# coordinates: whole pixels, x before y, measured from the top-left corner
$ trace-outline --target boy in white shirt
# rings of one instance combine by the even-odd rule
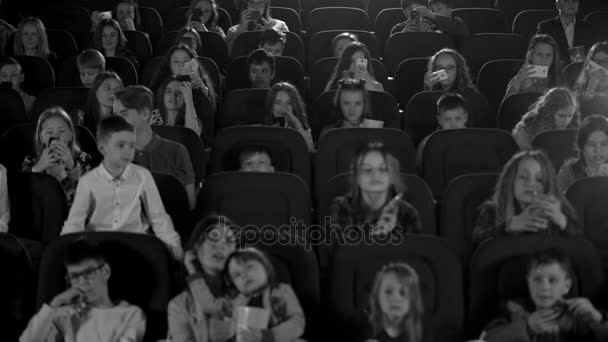
[[[108,291],[108,281],[111,274],[111,268],[98,244],[83,237],[78,239],[68,246],[64,257],[67,274],[66,278],[69,283],[68,289],[54,297],[50,303],[43,305],[41,309],[31,320],[20,338],[20,342],[63,341],[113,342],[139,342],[143,340],[146,324],[144,315],[141,309],[124,301],[115,302],[110,299]]]
[[[136,137],[133,128],[123,117],[113,116],[101,121],[97,134],[98,147],[104,157],[103,161],[99,166],[80,178],[73,203],[68,218],[64,224],[61,234],[65,234],[84,231],[118,231],[138,233],[147,233],[151,227],[155,235],[167,245],[176,259],[181,260],[183,253],[180,237],[174,229],[171,219],[166,212],[156,185],[150,172],[146,169],[132,163],[135,152],[135,143]]]

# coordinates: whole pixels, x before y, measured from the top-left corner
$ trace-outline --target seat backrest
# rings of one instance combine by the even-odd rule
[[[338,7],[353,8],[365,10],[367,6],[365,0],[304,0],[304,2],[310,2],[309,8],[313,9],[325,7]]]
[[[278,7],[289,8],[293,9],[297,14],[302,13],[302,7],[300,1],[301,0],[274,0],[273,2],[272,0],[272,5]],[[274,11],[273,13],[273,18],[274,16]]]
[[[186,241],[193,231],[194,225],[194,219],[190,210],[189,209],[189,200],[184,186],[175,176],[166,173],[152,172],[153,177],[166,211],[171,218],[176,231],[181,237],[183,241]]]
[[[146,33],[139,31],[124,31],[125,36],[127,39],[127,47],[134,52],[140,64],[143,65],[151,58],[153,54],[152,45]]]
[[[221,110],[216,122],[216,131],[218,132],[223,128],[230,126],[243,125],[260,124],[264,123],[266,96],[269,89],[240,89],[227,92],[224,97]]]
[[[168,20],[166,23],[166,30],[178,30],[185,25],[187,21],[186,14],[188,11],[189,7],[182,6],[176,7],[172,9],[169,15]]]
[[[177,126],[153,125],[152,127],[155,133],[164,138],[182,144],[188,152],[194,171],[196,183],[198,187],[205,179],[205,159],[206,161],[204,146],[199,136],[195,132],[188,128]]]
[[[405,114],[403,118],[403,128],[411,138],[415,146],[418,146],[423,139],[437,129],[438,127],[436,107],[436,102],[443,93],[442,91],[423,91],[418,93],[417,93],[410,99],[405,108]]]
[[[532,139],[532,147],[536,149],[541,149],[545,151],[551,160],[556,172],[558,172],[565,161],[571,158],[576,158],[578,155],[578,150],[576,146],[576,142],[577,130],[569,129],[565,130],[552,130],[541,132]],[[564,191],[568,189],[561,189]]]
[[[346,31],[342,30],[331,30],[327,31],[322,31],[317,33],[311,38],[309,46],[310,46],[315,48],[309,49],[308,56],[308,63],[313,64],[322,58],[335,57],[332,48],[332,42],[335,37]],[[376,59],[380,57],[376,37],[371,32],[359,30],[349,30],[348,32],[356,35],[360,42],[364,43],[370,52],[371,58]]]
[[[436,237],[420,235],[409,235],[406,240],[407,247],[392,245],[378,245],[362,244],[338,248],[332,263],[332,270],[330,281],[330,303],[332,312],[339,323],[368,308],[369,298],[376,273],[385,265],[392,262],[405,262],[414,268],[418,274],[425,316],[433,328],[433,337],[441,341],[459,341],[452,334],[458,335],[462,330],[464,310],[462,267],[460,261],[445,241]],[[344,324],[335,329],[341,337],[347,334],[354,327]],[[344,338],[336,338],[336,340],[345,340]]]
[[[199,219],[213,212],[219,212],[229,217],[237,224],[241,226],[254,226],[261,230],[269,229],[276,230],[283,226],[293,225],[294,222],[300,221],[305,225],[310,222],[310,193],[307,186],[301,178],[293,174],[280,172],[267,173],[232,171],[216,173],[209,176],[199,194],[195,211],[195,216]],[[298,224],[298,228],[303,227]]]
[[[418,212],[419,217],[422,223],[422,230],[424,234],[437,235],[434,197],[430,189],[423,179],[416,175],[402,173],[401,177],[406,186],[406,191],[404,195],[405,200],[414,206]],[[351,173],[340,173],[333,177],[322,187],[322,191],[318,194],[318,222],[325,223],[325,218],[330,216],[329,208],[334,198],[350,192],[350,181]]]
[[[472,235],[479,212],[480,205],[490,198],[498,178],[498,173],[488,173],[484,174],[470,174],[458,176],[451,181],[445,191],[442,197],[440,226],[439,235],[448,241],[463,260],[467,263],[473,251]]]
[[[47,32],[48,41],[50,50],[52,51],[61,59],[71,56],[74,56],[78,54],[78,50],[76,42],[73,36],[68,31],[62,30],[48,29]]]
[[[248,146],[262,146],[268,150],[274,167],[276,171],[292,173],[301,177],[307,185],[311,185],[310,164],[310,157],[306,143],[300,133],[295,130],[287,128],[267,126],[235,126],[223,129],[217,136],[212,153],[212,172],[231,171],[240,169],[239,160],[239,155],[242,149]]]
[[[348,7],[321,7],[313,10],[309,13],[306,21],[307,23],[307,32],[309,36],[314,37],[315,34],[321,31],[330,30],[341,30],[345,31],[352,30],[357,30],[363,28],[368,28],[370,20],[367,14],[363,9]],[[326,6],[325,1],[323,6]]]
[[[498,117],[498,128],[511,132],[516,125],[528,111],[530,107],[542,94],[533,92],[527,92],[523,93],[516,93],[504,98],[499,108]]]
[[[57,88],[51,88],[45,90],[39,94],[34,103],[32,111],[32,122],[36,122],[43,111],[53,106],[61,106],[69,114],[74,114],[74,111],[80,110],[84,110],[88,95],[90,89],[82,87],[59,87]],[[76,118],[72,117],[73,121]]]
[[[200,55],[197,59],[201,65],[202,65],[212,81],[215,89],[220,95],[222,90],[221,87],[222,85],[221,80],[220,71],[218,66],[216,62],[212,59],[208,57],[200,57]]]
[[[465,128],[461,129],[439,130],[431,134],[422,151],[422,159],[419,163],[421,174],[432,190],[435,196],[441,196],[448,185],[455,177],[470,173],[501,172],[506,162],[520,149],[510,133],[496,129]]]
[[[482,33],[510,33],[510,25],[507,24],[507,19],[505,15],[501,10],[490,8],[460,8],[453,10],[452,15],[461,19],[465,22],[471,34]]]
[[[375,17],[373,30],[376,36],[378,42],[378,46],[382,54],[384,55],[386,44],[391,34],[390,34],[393,27],[397,24],[406,21],[402,9],[399,4],[398,8],[387,8],[380,11]]]
[[[90,39],[91,25],[90,13],[86,8],[70,6],[57,6],[48,9],[40,13],[38,16],[43,22],[47,28],[66,30],[72,34],[76,40],[79,50],[83,50],[88,44]]]
[[[301,93],[304,93],[305,88],[304,81],[304,71],[297,59],[285,56],[275,56],[275,76],[273,80],[275,82],[288,82],[296,86]],[[228,72],[226,78],[226,86],[228,90],[244,89],[251,88],[251,83],[249,77],[249,67],[246,56],[241,56],[234,59],[228,69]]]
[[[512,28],[512,33],[521,35],[525,40],[529,40],[537,31],[538,24],[540,22],[557,16],[558,12],[556,10],[546,9],[531,9],[529,10],[524,10],[518,13],[515,17],[513,21]]]
[[[527,43],[519,35],[513,34],[485,33],[473,34],[469,39],[463,41],[461,48],[462,54],[465,58],[471,70],[471,75],[475,80],[481,68],[486,62],[499,59],[524,59],[526,51]]]
[[[567,87],[573,88],[575,85],[577,80],[581,73],[583,66],[584,62],[574,62],[569,64],[564,67],[563,72]]]
[[[577,213],[579,222],[584,229],[585,233],[585,237],[595,244],[605,257],[608,257],[608,232],[605,228],[608,223],[608,214],[605,209],[605,204],[608,197],[608,178],[604,177],[588,177],[577,181],[567,189],[566,194],[567,198],[574,208]]]
[[[555,10],[555,5],[552,1],[538,0],[496,0],[496,8],[497,8],[504,12],[509,23],[512,23],[517,14],[525,10],[534,9]]]
[[[428,58],[413,58],[402,61],[397,68],[395,72],[393,87],[391,92],[396,99],[400,106],[400,108],[404,108],[415,94],[424,90],[424,77],[426,73],[428,61]]]
[[[160,15],[157,10],[151,7],[139,6],[139,10],[141,18],[141,22],[142,28],[140,29],[150,35],[150,42],[155,46],[164,31],[164,27],[162,19]]]
[[[281,7],[276,7],[276,4],[273,3],[273,7],[271,9],[272,17],[281,20],[285,22],[291,32],[298,34],[301,34],[302,28],[302,24],[299,12],[291,8]]]
[[[453,8],[493,8],[495,0],[454,0],[453,3]]]
[[[505,95],[509,82],[519,71],[524,62],[523,60],[515,59],[503,59],[501,60],[496,60],[485,63],[480,70],[477,80],[477,85],[479,90],[487,99],[490,107],[491,127],[496,127],[495,119],[501,102]]]
[[[2,134],[12,126],[29,122],[31,118],[26,114],[25,105],[21,97],[18,92],[11,88],[0,87],[0,101],[2,104],[2,109],[0,109],[0,134]]]
[[[238,35],[232,48],[231,54],[233,59],[242,56],[248,56],[253,51],[259,48],[259,43],[262,35],[262,31],[250,31],[248,32],[244,32]],[[286,38],[286,43],[283,52],[283,56],[292,57],[296,59],[301,63],[304,63],[305,56],[303,42],[299,36],[293,32],[285,32]]]
[[[407,59],[414,58],[426,58],[433,55],[442,48],[455,48],[453,40],[447,35],[434,32],[401,32],[394,34],[388,39],[384,53],[385,60],[384,61],[389,75],[393,75],[396,69],[401,62]]]
[[[370,19],[374,24],[380,12],[386,9],[390,9],[397,8],[401,9],[401,0],[377,0],[369,2],[368,12]],[[375,24],[374,29],[375,31]]]
[[[574,274],[574,286],[568,295],[578,297],[594,298],[603,285],[604,276],[599,255],[591,243],[586,240],[569,237],[552,237],[543,235],[527,235],[489,240],[479,246],[472,257],[470,272],[468,314],[470,331],[477,334],[498,312],[500,304],[506,300],[514,298],[528,297],[526,281],[526,257],[538,251],[549,249],[558,249],[571,258]]]
[[[407,173],[415,173],[415,161],[416,151],[407,133],[396,129],[378,128],[341,128],[331,130],[320,137],[317,150],[316,177],[316,185],[317,193],[319,193],[331,178],[338,174],[349,171],[357,149],[366,144],[372,141],[378,141],[383,143],[385,147],[399,160],[402,172]]]
[[[172,294],[172,277],[173,271],[171,267],[172,260],[167,248],[161,240],[152,235],[121,232],[86,232],[64,235],[55,240],[45,249],[42,259],[39,277],[38,296],[38,306],[49,302],[55,296],[65,289],[65,276],[64,255],[67,247],[74,241],[84,236],[99,243],[111,268],[111,276],[109,282],[109,290],[114,300],[125,300],[131,304],[139,306],[144,312],[146,316],[146,339],[157,340],[166,337],[167,325],[167,306]]]
[[[22,68],[23,73],[25,76],[22,85],[22,89],[31,95],[37,96],[41,92],[46,89],[55,87],[55,76],[54,71],[50,63],[45,58],[36,56],[29,56],[21,55],[13,57],[18,60],[18,61]]]
[[[121,78],[125,86],[134,85],[139,84],[138,78],[138,74],[137,70],[131,61],[124,57],[120,57],[116,56],[114,57],[106,57],[106,69],[111,71],[115,71]]]

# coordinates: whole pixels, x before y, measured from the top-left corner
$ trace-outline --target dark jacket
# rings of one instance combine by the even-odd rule
[[[570,55],[568,50],[569,46],[563,26],[560,18],[558,15],[557,17],[540,22],[537,28],[537,34],[548,34],[554,38],[560,50],[560,54],[562,61],[565,61],[565,65],[570,62]],[[597,34],[592,25],[586,22],[581,19],[577,18],[575,24],[573,44],[573,47],[581,46],[585,46],[585,52],[587,52],[598,40]]]

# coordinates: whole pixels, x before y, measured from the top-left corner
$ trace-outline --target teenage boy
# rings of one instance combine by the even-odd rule
[[[77,65],[79,73],[82,86],[90,89],[97,75],[105,70],[106,66],[106,62],[104,56],[98,51],[94,49],[89,49],[82,52],[77,58]]]
[[[247,59],[249,73],[249,77],[251,84],[251,88],[270,88],[275,75],[275,59],[273,55],[263,49],[257,49],[250,53]]]
[[[401,3],[406,20],[405,22],[395,25],[391,31],[391,35],[400,32],[439,32],[450,36],[456,39],[469,37],[470,33],[464,21],[459,18],[452,16],[453,4],[453,0],[428,0],[428,8],[422,1],[402,0]]]

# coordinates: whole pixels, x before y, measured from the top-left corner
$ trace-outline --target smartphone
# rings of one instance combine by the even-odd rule
[[[61,141],[62,140],[61,137],[51,137],[50,139],[49,137],[48,146],[54,145],[53,144]]]
[[[191,78],[190,75],[178,75],[176,78],[177,81],[182,82],[191,82]]]
[[[262,19],[262,13],[258,11],[250,11],[248,16],[250,20],[255,21],[256,23]]]
[[[194,58],[184,64],[184,73],[188,74],[199,71],[198,70],[198,61]]]
[[[202,9],[198,8],[194,8],[192,11],[191,21],[196,22],[202,23],[203,12]]]
[[[447,80],[448,78],[448,74],[446,70],[438,70],[440,71],[433,72],[431,75],[432,77],[437,79],[439,81]]]
[[[0,84],[0,88],[12,88],[13,86],[11,82],[1,82]]]
[[[368,62],[368,60],[364,58],[358,58],[356,61],[356,67],[359,68],[364,69],[362,70],[367,70]]]
[[[285,127],[286,125],[286,121],[284,117],[274,117],[273,120],[273,124],[274,126]]]
[[[532,71],[533,71],[530,77],[535,78],[547,78],[548,76],[548,69],[550,69],[546,66],[534,65],[532,67]]]
[[[351,79],[355,78],[354,71],[350,70],[344,70],[342,73],[342,77],[345,79]]]
[[[413,9],[410,13],[410,19],[415,20],[419,18],[420,17],[420,13],[414,10]]]
[[[189,46],[191,48],[193,48],[193,41],[192,37],[183,37],[180,39],[180,43]]]

